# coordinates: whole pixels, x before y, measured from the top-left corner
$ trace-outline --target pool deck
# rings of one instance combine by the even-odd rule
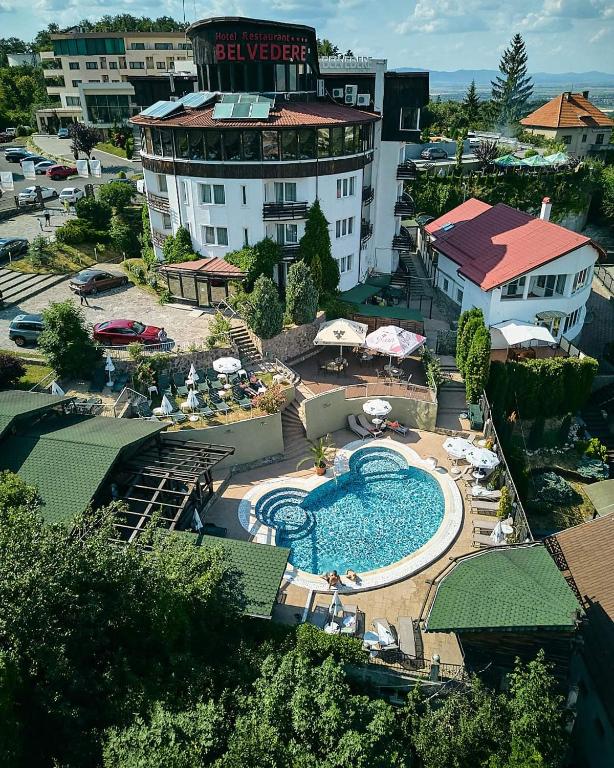
[[[373,619],[380,617],[388,619],[392,625],[397,625],[399,617],[418,617],[429,587],[428,580],[433,579],[449,562],[449,558],[476,551],[472,546],[472,515],[468,511],[463,497],[464,510],[461,528],[454,542],[445,553],[418,573],[385,586],[345,596],[341,593],[341,599],[353,604],[365,615],[365,628],[370,630]],[[313,476],[312,468],[296,471],[297,458],[288,459],[234,475],[222,495],[208,511],[207,521],[227,528],[229,538],[250,539],[249,535],[239,521],[238,510],[242,498],[262,482],[285,475],[296,478],[309,478]],[[274,609],[273,619],[292,624],[301,621],[307,605],[311,611],[318,605],[328,606],[332,597],[323,579],[321,592],[313,592],[289,582],[282,582],[280,602]],[[434,456],[439,466],[448,469],[453,465],[443,449],[444,435],[411,429],[407,436],[393,435],[389,438],[409,447],[423,458]],[[428,660],[437,653],[444,664],[463,664],[461,649],[454,635],[445,633],[417,633],[419,654]],[[356,440],[355,435],[346,429],[333,433],[334,444],[341,447]]]

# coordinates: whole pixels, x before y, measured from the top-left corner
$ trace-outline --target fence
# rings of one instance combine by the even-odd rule
[[[140,345],[140,352],[145,356],[158,353],[167,352],[173,352],[178,355],[180,349],[175,347],[174,341],[169,341],[160,344]],[[105,348],[105,353],[117,360],[124,360],[128,361],[133,359],[130,353],[130,345],[125,346],[114,346]]]
[[[595,266],[595,275],[602,283],[607,290],[614,296],[614,264],[599,264]]]
[[[345,398],[348,399],[370,397],[398,397],[409,398],[433,403],[437,402],[436,393],[428,387],[409,383],[379,382],[352,385],[345,387]]]
[[[580,349],[563,336],[562,336],[559,344],[559,348],[563,351],[570,357],[575,357],[581,359],[587,356]]]
[[[507,487],[509,492],[513,510],[514,526],[518,542],[532,541],[533,537],[530,528],[519,494],[515,485],[514,480],[504,455],[501,441],[497,433],[494,423],[492,411],[490,404],[485,393],[483,393],[480,405],[482,409],[484,420],[484,427],[483,432],[486,439],[490,439],[498,445],[498,453],[501,460],[500,467],[503,472],[503,486]]]

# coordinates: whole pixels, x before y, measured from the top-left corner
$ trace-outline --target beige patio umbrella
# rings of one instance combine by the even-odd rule
[[[339,345],[340,351],[340,356],[342,356],[344,346],[364,346],[366,336],[368,328],[366,324],[360,323],[343,318],[339,318],[334,320],[326,322],[321,325],[313,342],[314,345],[329,346],[334,346]]]

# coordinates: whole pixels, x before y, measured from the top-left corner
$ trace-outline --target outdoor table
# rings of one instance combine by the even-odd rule
[[[194,423],[199,421],[199,416],[195,414],[193,414],[189,417],[189,421]]]
[[[402,370],[394,366],[389,364],[384,366],[384,370],[391,375],[397,376],[401,376],[404,372]]]
[[[332,621],[324,626],[324,631],[328,634],[340,634],[340,627],[338,623],[334,621]]]
[[[281,383],[284,379],[284,376],[281,374],[274,374],[273,377],[273,383],[277,384]]]
[[[478,469],[471,473],[474,478],[478,481],[482,479],[486,476],[485,473]]]

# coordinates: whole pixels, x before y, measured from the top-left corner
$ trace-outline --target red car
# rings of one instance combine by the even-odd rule
[[[47,169],[46,174],[49,177],[53,180],[58,180],[65,179],[71,176],[77,175],[78,172],[76,167],[72,167],[64,165],[53,165]]]
[[[127,345],[131,343],[138,342],[145,344],[154,344],[161,343],[167,340],[167,335],[163,328],[153,326],[149,326],[134,320],[111,320],[94,325],[93,334],[94,339],[100,342],[106,346],[121,345]]]

